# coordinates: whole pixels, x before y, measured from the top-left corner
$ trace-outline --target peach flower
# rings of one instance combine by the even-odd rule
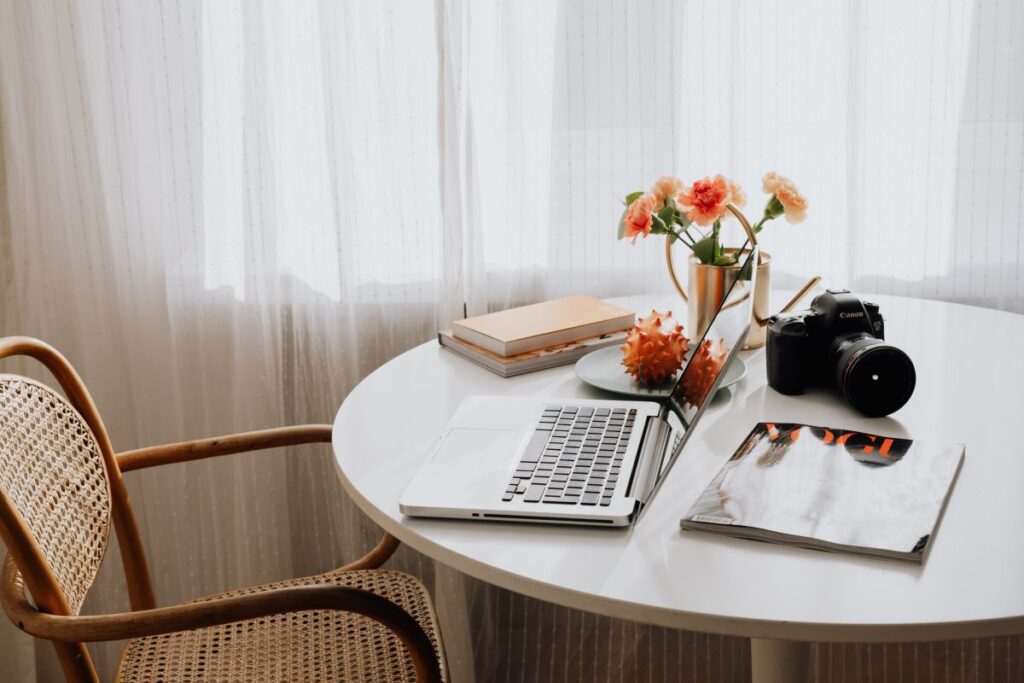
[[[781,205],[787,221],[793,224],[802,222],[806,218],[807,203],[806,199],[791,180],[774,172],[768,172],[763,179],[763,190],[776,198]]]
[[[686,210],[688,218],[699,225],[706,226],[721,218],[728,210],[726,206],[730,203],[745,203],[745,197],[740,186],[717,174],[713,179],[707,178],[695,181],[689,189],[682,190],[677,199],[678,204]]]
[[[654,183],[649,193],[656,196],[662,201],[668,198],[675,198],[681,190],[683,186],[682,181],[677,178],[670,176],[664,176]]]
[[[746,203],[747,197],[741,186],[737,183],[726,178],[726,183],[728,184],[731,197],[729,203],[731,203],[738,207],[743,207]]]
[[[651,231],[653,224],[652,214],[659,209],[662,203],[657,196],[651,193],[645,193],[631,203],[626,211],[624,219],[625,228],[624,237],[632,238],[634,243],[637,236],[646,237]]]

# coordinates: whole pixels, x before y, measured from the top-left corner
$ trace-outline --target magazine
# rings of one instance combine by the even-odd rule
[[[758,423],[680,522],[683,529],[716,532],[740,537],[826,550],[845,551],[922,563],[961,466],[965,453],[963,444],[937,444],[846,430],[787,423]]]

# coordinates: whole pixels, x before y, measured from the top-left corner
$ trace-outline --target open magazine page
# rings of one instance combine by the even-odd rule
[[[962,460],[964,448],[959,444],[930,444],[851,431],[795,424],[759,423],[703,493],[683,520],[683,528],[707,530],[832,549],[860,550],[915,560],[923,556]]]

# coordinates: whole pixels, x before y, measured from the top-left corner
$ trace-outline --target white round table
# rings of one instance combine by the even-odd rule
[[[335,419],[333,443],[338,472],[346,491],[373,521],[414,549],[459,571],[516,592],[577,609],[664,626],[752,638],[754,680],[785,680],[807,663],[807,641],[884,642],[988,637],[1024,632],[1024,441],[1019,432],[1024,421],[1024,316],[936,301],[876,296],[886,320],[887,340],[905,350],[916,363],[917,388],[908,405],[888,418],[867,419],[849,408],[837,394],[816,389],[801,397],[782,396],[766,385],[763,349],[743,354],[750,370],[727,401],[717,401],[708,409],[657,497],[636,526],[624,530],[406,518],[400,513],[397,500],[463,398],[472,394],[604,398],[612,397],[578,381],[571,365],[503,380],[429,341],[388,362],[362,381],[344,401]],[[823,552],[680,530],[679,519],[757,421],[797,422],[967,444],[964,464],[925,565]],[[678,299],[667,295],[615,300],[639,312],[682,308]],[[789,300],[777,291],[772,302]]]

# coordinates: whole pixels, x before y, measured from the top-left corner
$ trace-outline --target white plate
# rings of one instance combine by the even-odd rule
[[[648,387],[640,384],[625,371],[625,367],[621,364],[622,356],[621,346],[608,346],[594,351],[580,358],[575,365],[575,373],[584,382],[598,388],[617,393],[643,397],[667,397],[679,374],[678,371],[671,382],[666,382],[656,387]],[[729,365],[718,389],[723,389],[739,381],[746,373],[746,365],[742,358],[737,355]]]

